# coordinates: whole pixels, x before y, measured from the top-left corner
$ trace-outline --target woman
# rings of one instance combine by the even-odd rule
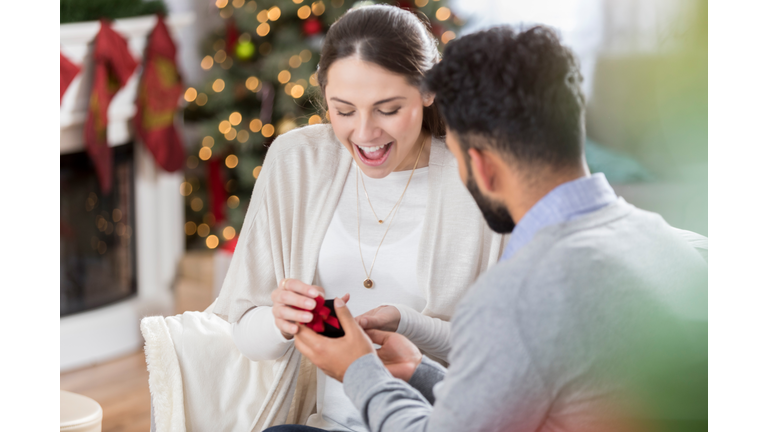
[[[431,95],[420,92],[420,77],[440,59],[433,36],[415,15],[395,7],[371,6],[350,10],[331,27],[324,42],[317,77],[331,125],[308,126],[280,136],[270,148],[254,192],[235,254],[214,312],[233,324],[234,342],[244,355],[254,361],[268,361],[297,356],[292,340],[298,326],[311,320],[311,314],[296,308],[313,309],[318,294],[328,298],[344,296],[362,326],[404,333],[429,356],[445,362],[449,348],[449,320],[458,301],[479,274],[497,261],[503,249],[503,238],[489,230],[479,210],[459,179],[456,163],[440,139],[445,132]],[[279,373],[275,380],[289,382],[286,399],[292,402],[285,420],[333,431],[364,431],[368,430],[340,384],[305,363],[290,380]]]

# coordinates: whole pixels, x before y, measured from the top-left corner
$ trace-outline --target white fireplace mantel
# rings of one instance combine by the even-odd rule
[[[173,312],[172,286],[178,264],[184,250],[184,202],[178,188],[183,180],[183,172],[169,173],[158,167],[150,152],[137,140],[134,148],[136,228],[137,296],[111,305],[60,318],[60,370],[69,370],[104,361],[139,349],[142,344],[139,328],[140,318],[147,315],[167,315]],[[60,155],[84,150],[83,130],[91,82],[93,41],[100,27],[99,21],[60,25],[61,53],[83,68],[62,97],[60,116]],[[131,121],[135,113],[135,97],[141,70],[140,66],[126,85],[114,97],[108,110],[107,142],[112,147],[133,141]],[[141,62],[147,37],[157,22],[156,16],[141,17],[115,20],[113,29],[124,36],[134,57]],[[167,21],[170,33],[179,46],[179,29],[194,23],[194,13],[171,14]]]

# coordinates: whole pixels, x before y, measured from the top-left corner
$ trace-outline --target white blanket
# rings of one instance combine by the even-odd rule
[[[209,312],[186,312],[183,314],[164,318],[159,316],[143,318],[140,328],[145,339],[145,352],[148,366],[154,430],[159,432],[208,431],[257,431],[287,421],[290,413],[288,395],[292,393],[293,387],[283,381],[294,382],[299,370],[300,358],[298,351],[292,349],[282,358],[275,361],[253,362],[243,356],[235,346],[231,334],[231,324]]]

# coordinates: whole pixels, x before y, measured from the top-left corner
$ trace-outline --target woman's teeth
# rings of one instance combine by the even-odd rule
[[[385,145],[373,147],[366,147],[358,146],[361,150],[367,153],[372,153],[386,147],[387,144],[385,144]]]

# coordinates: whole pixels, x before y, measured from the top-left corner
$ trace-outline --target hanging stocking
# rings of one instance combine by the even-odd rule
[[[158,15],[158,22],[149,37],[145,55],[146,61],[137,96],[137,110],[134,122],[137,134],[153,155],[158,165],[167,171],[172,172],[181,168],[184,162],[185,154],[183,146],[173,123],[179,104],[179,100],[183,90],[180,76],[175,61],[176,49],[162,17]]]
[[[109,104],[119,89],[125,85],[137,66],[136,62],[129,52],[126,40],[112,29],[106,20],[102,20],[100,30],[95,39],[94,60],[94,76],[84,134],[86,149],[94,164],[102,193],[106,194],[111,192],[113,161],[112,149],[107,145],[107,127],[108,123],[107,112]]]

